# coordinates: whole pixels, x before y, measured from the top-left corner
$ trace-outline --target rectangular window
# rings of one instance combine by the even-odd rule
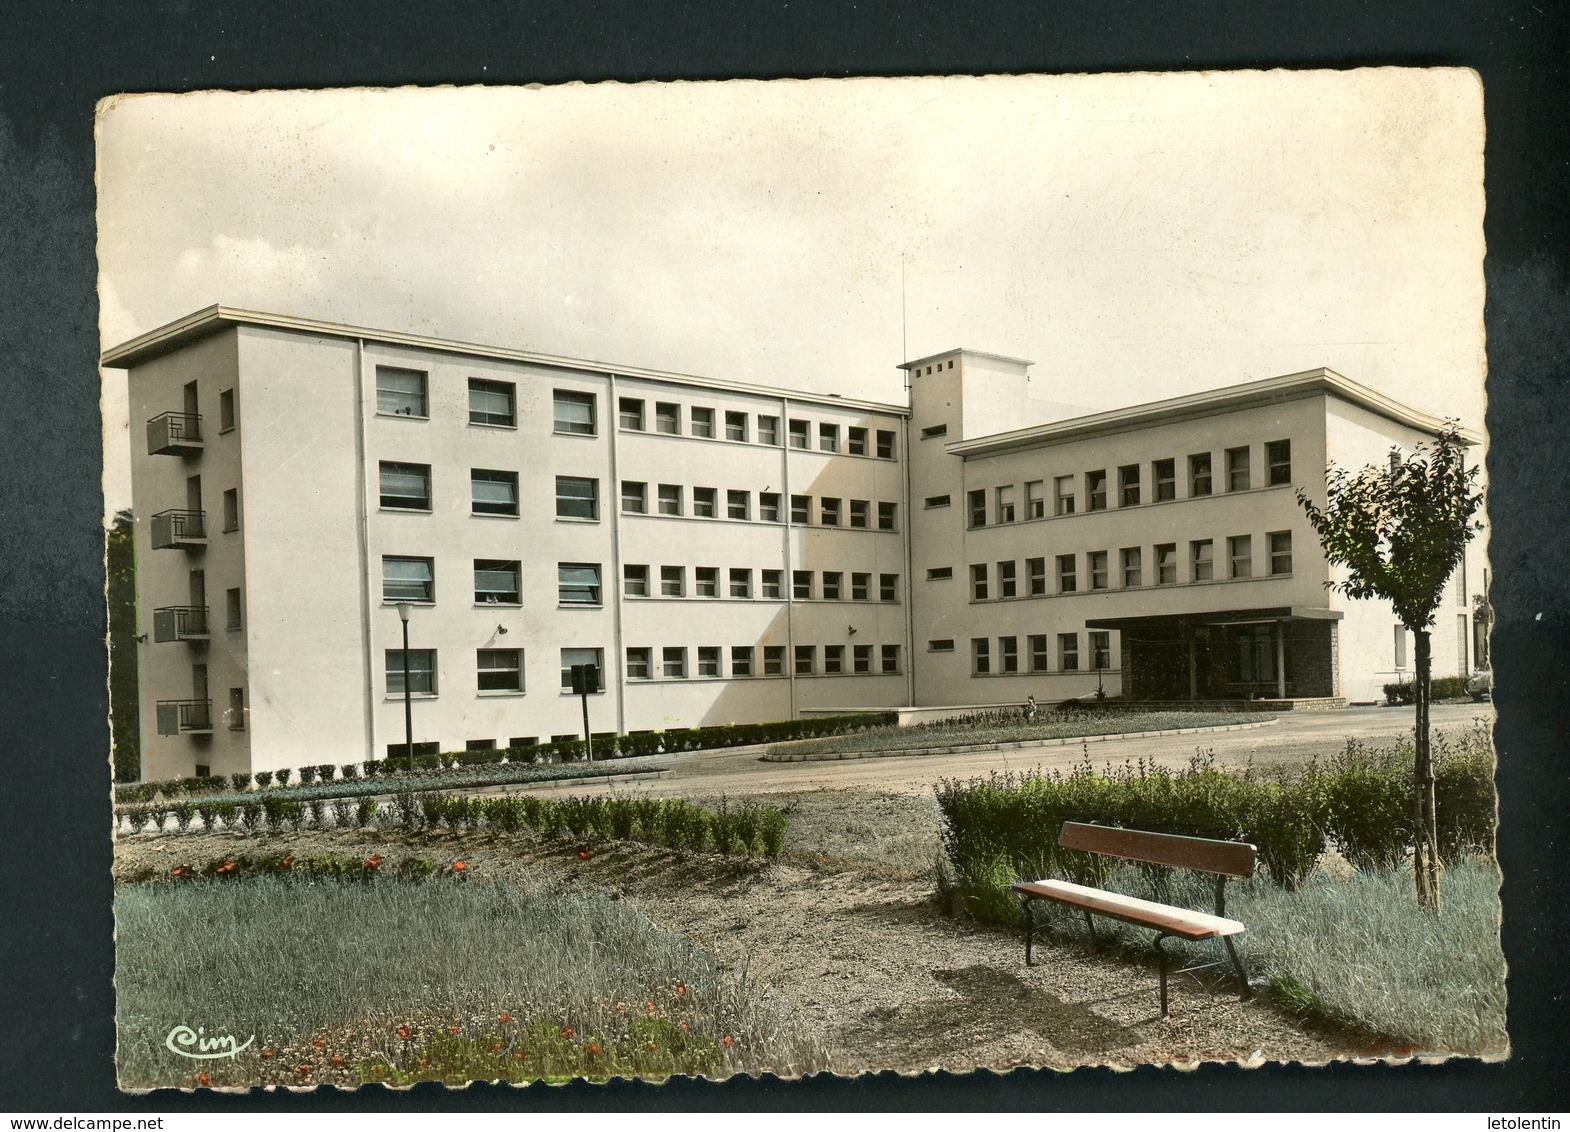
[[[222,531],[227,532],[233,532],[239,529],[239,515],[238,488],[231,488],[224,491],[222,496],[223,520]]]
[[[743,442],[748,441],[748,414],[740,411],[725,411],[725,438],[730,441]]]
[[[410,649],[407,658],[408,678],[407,685],[409,694],[413,696],[436,695],[436,649]],[[385,654],[385,677],[388,696],[403,696],[405,692],[405,664],[404,651],[400,649],[386,649]]]
[[[558,563],[559,603],[564,604],[576,604],[599,605],[601,601],[600,568],[599,564],[575,563]]]
[[[758,443],[776,447],[779,443],[779,418],[771,415],[758,415],[757,420],[757,433]]]
[[[1106,631],[1090,631],[1089,636],[1092,670],[1107,670],[1111,668],[1110,642],[1110,633]]]
[[[877,506],[878,514],[878,530],[883,531],[892,531],[896,530],[897,504],[893,502],[879,502]]]
[[[665,678],[674,679],[684,679],[687,675],[687,650],[683,647],[663,647],[662,652],[662,674]]]
[[[220,392],[219,402],[220,416],[220,433],[231,431],[235,428],[235,392],[232,388]]]
[[[780,676],[784,674],[784,666],[785,650],[784,646],[772,645],[763,647],[763,675],[768,676]]]
[[[518,560],[487,560],[473,561],[475,604],[495,604],[516,605],[521,603],[520,564]]]
[[[1141,502],[1140,483],[1141,470],[1139,465],[1130,465],[1120,466],[1118,470],[1119,474],[1120,507],[1136,506]]]
[[[799,449],[810,449],[810,426],[808,421],[796,419],[791,419],[788,426],[789,436],[789,447]]]
[[[852,600],[861,601],[869,601],[870,581],[870,573],[862,572],[853,572],[852,577],[852,585],[851,594]]]
[[[929,581],[940,580],[947,580],[952,579],[953,575],[952,567],[934,567],[927,570],[927,578]]]
[[[1104,551],[1095,551],[1087,555],[1090,578],[1090,589],[1095,590],[1103,590],[1109,587],[1108,569],[1108,553]]]
[[[424,418],[428,417],[427,374],[423,371],[377,366],[376,373],[379,414]]]
[[[1212,462],[1211,453],[1191,454],[1188,458],[1189,474],[1189,495],[1192,498],[1212,495]]]
[[[1142,548],[1121,548],[1120,555],[1120,560],[1123,588],[1137,588],[1143,585],[1142,556]]]
[[[792,494],[790,501],[791,510],[790,521],[793,525],[804,526],[809,524],[811,500],[810,496]]]
[[[237,630],[242,627],[243,615],[242,597],[240,588],[228,588],[226,592],[227,630]]]
[[[1152,466],[1153,470],[1154,496],[1155,501],[1168,501],[1176,498],[1175,459],[1170,458],[1154,461]]]
[[[694,568],[694,595],[703,598],[713,598],[718,596],[719,572],[718,567],[710,567],[700,566]]]
[[[895,573],[884,573],[879,575],[880,583],[880,600],[884,602],[898,602],[898,583],[899,575]]]
[[[836,526],[840,525],[841,509],[841,500],[837,498],[824,497],[820,498],[820,523],[825,526]]]
[[[1060,671],[1079,671],[1079,645],[1077,633],[1058,633],[1059,665]]]
[[[812,596],[813,571],[804,570],[794,570],[792,574],[792,597],[797,600],[810,600]]]
[[[1226,450],[1227,488],[1229,492],[1244,491],[1250,489],[1250,448],[1246,447],[1230,448]]]
[[[876,433],[876,456],[880,459],[892,460],[896,459],[895,450],[895,431],[879,430]]]
[[[996,488],[996,522],[1001,524],[1015,522],[1014,485],[1006,485]]]
[[[847,450],[848,454],[859,456],[867,456],[867,447],[868,431],[865,427],[851,426],[847,429]]]
[[[1087,510],[1092,512],[1107,509],[1107,485],[1106,472],[1102,470],[1086,472],[1086,484]]]
[[[479,425],[512,427],[516,424],[515,405],[515,387],[513,383],[470,378],[468,382],[469,423]]]
[[[798,675],[813,675],[816,670],[816,646],[810,645],[796,645],[794,649],[794,672]]]
[[[1292,553],[1292,536],[1290,531],[1269,532],[1270,575],[1275,576],[1289,575],[1293,572]]]
[[[854,645],[853,650],[853,673],[858,674],[870,674],[872,670],[872,645]]]
[[[1072,593],[1077,591],[1077,555],[1070,554],[1057,556],[1056,563],[1058,586],[1058,593]]]
[[[596,399],[595,394],[556,389],[553,393],[554,413],[554,430],[558,433],[581,435],[596,435]]]
[[[972,646],[972,669],[973,675],[989,675],[991,671],[990,638],[973,638],[971,642]]]
[[[477,683],[479,692],[510,692],[516,693],[524,691],[520,649],[478,649],[477,654]]]
[[[598,479],[557,476],[556,481],[556,517],[592,520],[598,520]]]
[[[623,513],[634,514],[647,514],[647,483],[632,481],[622,481],[621,488],[621,509]]]
[[[951,505],[951,497],[947,494],[927,497],[924,502],[925,509],[945,508]]]
[[[932,639],[928,641],[928,652],[952,652],[954,649],[954,643],[953,639]]]
[[[1207,539],[1190,542],[1191,556],[1191,581],[1198,582],[1213,580],[1213,541]]]
[[[1027,643],[1030,653],[1030,671],[1034,673],[1050,671],[1050,659],[1048,649],[1048,639],[1045,633],[1027,636]]]
[[[625,564],[624,569],[624,595],[631,597],[649,597],[649,567],[645,564]]]
[[[990,595],[989,586],[989,568],[987,564],[974,564],[970,567],[972,590],[972,598],[977,601],[988,600]]]
[[[658,433],[673,435],[679,435],[681,431],[681,409],[679,404],[666,402],[656,402],[655,411],[655,428]]]
[[[754,648],[750,646],[734,646],[731,650],[731,677],[740,678],[751,677],[753,673],[754,657]]]
[[[244,689],[240,687],[230,688],[230,712],[229,729],[237,731],[245,731],[245,696]]]
[[[379,463],[380,508],[427,511],[431,510],[430,477],[430,465],[384,462]]]
[[[683,505],[683,490],[680,485],[660,484],[658,488],[658,510],[660,515],[675,516],[681,516],[684,510]]]
[[[899,673],[900,646],[896,644],[886,644],[881,646],[880,651],[881,672],[888,674]]]
[[[824,649],[824,674],[840,674],[844,672],[845,649],[844,645],[826,645]]]
[[[428,603],[434,601],[434,560],[426,557],[383,556],[383,600],[387,602],[413,602]]]
[[[685,597],[685,568],[681,566],[662,566],[660,571],[661,583],[661,596],[668,597]]]
[[[627,647],[626,652],[625,672],[628,680],[647,680],[651,678],[652,672],[652,662],[651,649],[646,647]]]
[[[1026,570],[1029,596],[1041,596],[1046,594],[1047,588],[1046,561],[1044,556],[1026,559]]]
[[[766,492],[759,492],[759,504],[758,519],[763,522],[778,522],[780,517],[780,497],[778,493]]]
[[[921,440],[945,437],[947,433],[947,423],[923,427],[921,430]]]
[[[1251,535],[1230,536],[1227,541],[1230,566],[1229,577],[1235,579],[1244,579],[1252,577],[1252,564]]]
[[[690,421],[691,435],[700,438],[714,438],[715,432],[715,424],[714,409],[707,407],[692,407],[690,411]]]
[[[1060,476],[1054,478],[1055,504],[1055,515],[1062,516],[1076,514],[1076,499],[1074,487],[1074,477],[1070,475]]]
[[[1017,596],[1016,564],[1013,560],[997,562],[999,598],[1012,598]]]
[[[820,423],[818,427],[820,451],[831,453],[838,453],[840,449],[839,426],[836,424]]]
[[[843,573],[838,571],[824,571],[822,578],[822,599],[827,600],[840,600],[843,582]]]
[[[729,591],[730,597],[740,599],[750,599],[752,595],[752,570],[747,568],[730,568],[729,573]]]
[[[622,429],[634,431],[645,431],[645,402],[639,398],[620,397],[619,402],[619,424]]]
[[[854,500],[850,500],[850,526],[855,529],[867,529],[869,522],[869,516],[870,502],[866,500]]]
[[[1176,544],[1160,544],[1154,547],[1157,576],[1156,585],[1169,585],[1177,583],[1177,569]]]
[[[721,675],[721,649],[717,646],[700,646],[697,651],[698,670],[696,674],[700,677],[717,677]]]
[[[1013,636],[999,637],[999,652],[1000,672],[1006,674],[1017,673],[1019,669],[1018,646],[1018,638]]]
[[[983,489],[978,489],[967,492],[968,510],[968,524],[971,529],[985,527],[987,523],[987,492]]]
[[[1267,467],[1267,482],[1269,486],[1289,485],[1292,479],[1291,462],[1291,440],[1279,440],[1265,444]]]
[[[471,512],[476,515],[518,516],[519,512],[518,499],[518,476],[516,472],[487,469],[471,469]]]
[[[1026,481],[1024,487],[1025,509],[1027,519],[1040,519],[1046,516],[1046,504],[1044,494],[1044,480]]]
[[[776,569],[765,569],[760,572],[760,594],[763,599],[780,599],[783,595],[783,571]]]
[[[717,514],[717,489],[710,487],[694,487],[692,492],[693,502],[693,516],[701,518],[715,518]]]

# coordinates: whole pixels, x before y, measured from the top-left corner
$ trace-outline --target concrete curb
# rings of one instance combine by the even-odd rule
[[[920,757],[936,755],[1010,751],[1100,742],[1119,739],[1161,737],[1257,729],[1279,723],[1278,718],[1253,722],[1199,727],[1129,732],[1000,743],[975,744],[951,746],[902,748],[880,751],[838,752],[766,753],[760,761],[777,762],[832,761],[894,757]]]

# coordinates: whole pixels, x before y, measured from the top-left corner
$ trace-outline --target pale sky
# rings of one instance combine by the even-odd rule
[[[136,96],[102,108],[98,127],[101,331],[107,347],[213,303],[712,377],[902,402],[900,361],[958,346],[1029,358],[1038,395],[1097,411],[1326,365],[1391,396],[1481,430],[1483,413],[1483,106],[1475,76],[1460,70],[1376,69],[1358,71],[791,81]],[[122,373],[105,371],[106,509],[129,506],[128,431]]]

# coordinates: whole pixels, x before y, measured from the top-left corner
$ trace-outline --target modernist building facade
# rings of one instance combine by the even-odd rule
[[[606,677],[589,704],[592,731],[625,732],[912,705],[992,704],[1122,693],[1144,699],[1368,699],[1409,660],[1388,607],[1338,602],[1323,586],[1331,575],[1293,497],[1298,485],[1323,497],[1325,461],[1358,466],[1430,437],[1441,423],[1324,370],[1111,413],[1020,428],[1030,363],[962,349],[908,363],[910,404],[893,406],[214,307],[109,350],[103,365],[127,370],[133,421],[147,422],[133,447],[144,778],[231,772],[380,757],[404,745],[404,656],[399,605],[408,606],[413,738],[425,750],[514,745],[582,732],[570,667],[592,662]],[[1435,633],[1436,673],[1466,670],[1466,625]],[[1467,616],[1465,580],[1457,582],[1456,615]]]

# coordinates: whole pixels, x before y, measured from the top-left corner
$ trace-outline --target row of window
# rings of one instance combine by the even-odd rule
[[[1151,583],[1160,587],[1179,583],[1178,543],[1166,543],[1152,546],[1151,568],[1147,576],[1145,547],[1131,547],[1118,550],[1118,588],[1133,589]],[[1056,594],[1080,593],[1082,576],[1089,591],[1111,589],[1110,551],[1094,551],[1084,554],[1084,573],[1080,569],[1080,555],[1073,554],[1058,555],[1054,559]],[[1021,597],[1019,565],[1013,560],[970,565],[972,599],[978,601]],[[1254,577],[1253,540],[1251,534],[1226,538],[1226,578],[1239,581]],[[1188,581],[1196,584],[1216,580],[1215,541],[1204,539],[1189,542]],[[1291,531],[1269,532],[1266,577],[1289,576],[1293,571]],[[1046,557],[1024,559],[1024,596],[1042,596],[1049,593]],[[951,567],[928,570],[928,581],[953,577]]]
[[[657,433],[778,446],[781,442],[780,417],[726,409],[721,416],[713,407],[685,406],[675,402],[655,401],[652,412],[652,427]],[[426,371],[379,365],[376,370],[378,414],[429,420],[429,377]],[[816,429],[816,450],[890,460],[896,459],[896,431],[818,422]],[[494,427],[517,427],[516,387],[513,382],[468,378],[469,423]],[[553,391],[553,430],[560,434],[598,435],[597,394],[559,389]],[[617,402],[619,427],[629,431],[650,431],[651,417],[645,399],[623,396]],[[792,418],[786,422],[789,447],[803,449],[813,448],[813,426],[811,421]]]
[[[1106,468],[1078,474],[1059,475],[1052,479],[1052,515],[1063,516],[1077,514],[1082,497],[1087,512],[1106,510],[1109,505],[1109,480]],[[1019,522],[1014,484],[974,490],[967,493],[968,525],[972,528]],[[1223,456],[1223,487],[1228,492],[1248,491],[1253,486],[1252,451],[1249,445],[1225,449]],[[1186,498],[1206,497],[1215,493],[1213,454],[1205,451],[1187,457]],[[1265,443],[1264,486],[1289,485],[1292,479],[1290,439]],[[1167,458],[1150,461],[1150,502],[1161,502],[1178,499],[1177,459]],[[1118,507],[1138,506],[1144,501],[1144,463],[1118,466],[1115,499]],[[1039,519],[1047,517],[1046,479],[1023,483],[1023,519]],[[925,502],[928,509],[950,505],[949,495],[928,497]]]
[[[1027,670],[1032,673],[1081,671],[1080,637],[1078,633],[1060,633],[1056,636],[1057,664],[1054,668],[1047,634],[1031,634],[1024,637],[1024,656],[1021,655],[1021,637],[1011,635],[998,637],[994,651],[992,638],[971,638],[971,673],[975,676],[1016,674]],[[1111,644],[1109,631],[1088,631],[1089,670],[1102,671],[1111,669]],[[954,640],[929,640],[928,647],[931,652],[954,652]]]
[[[786,674],[787,646],[731,646],[727,673],[724,648],[717,646],[659,648],[657,665],[654,647],[627,647],[624,674],[629,682],[699,678],[740,678],[782,676]],[[901,645],[835,645],[794,645],[790,653],[791,671],[795,676],[897,674],[901,671]],[[410,695],[433,696],[438,693],[438,661],[436,649],[385,650],[385,682],[388,696],[403,696],[406,684]],[[476,650],[476,680],[479,693],[518,694],[525,692],[523,648],[488,648]],[[604,649],[561,649],[560,688],[564,693],[572,690],[572,667],[587,664],[603,670]]]
[[[817,498],[816,514],[818,525],[869,529],[874,510],[874,501],[825,497]],[[656,513],[667,516],[686,515],[686,493],[682,485],[657,484],[654,499]],[[621,481],[621,511],[626,514],[650,514],[649,484],[641,481]],[[718,518],[720,505],[718,488],[692,487],[691,492],[691,515],[700,518]],[[725,498],[725,518],[747,521],[754,517],[752,492],[744,490],[727,490]],[[781,521],[782,496],[778,493],[765,491],[757,493],[757,521],[775,523]],[[799,526],[811,525],[814,515],[814,497],[794,494],[790,496],[789,523]],[[879,500],[875,504],[876,530],[893,531],[897,529],[898,504]]]
[[[385,555],[382,560],[384,602],[434,603],[434,557]],[[873,573],[859,572],[791,570],[791,599],[872,601]],[[521,605],[521,560],[473,560],[474,602],[485,605]],[[601,563],[558,562],[558,602],[563,605],[602,605]],[[752,568],[729,568],[724,594],[735,599],[783,600],[785,571],[778,569],[757,570],[758,584],[755,589]],[[626,564],[623,568],[623,593],[629,597],[655,597],[653,567],[645,564]],[[688,566],[658,566],[658,597],[688,597]],[[721,570],[716,566],[692,566],[692,597],[721,598]],[[899,574],[881,573],[877,575],[877,599],[886,603],[899,601]],[[238,609],[238,590],[230,593]]]

